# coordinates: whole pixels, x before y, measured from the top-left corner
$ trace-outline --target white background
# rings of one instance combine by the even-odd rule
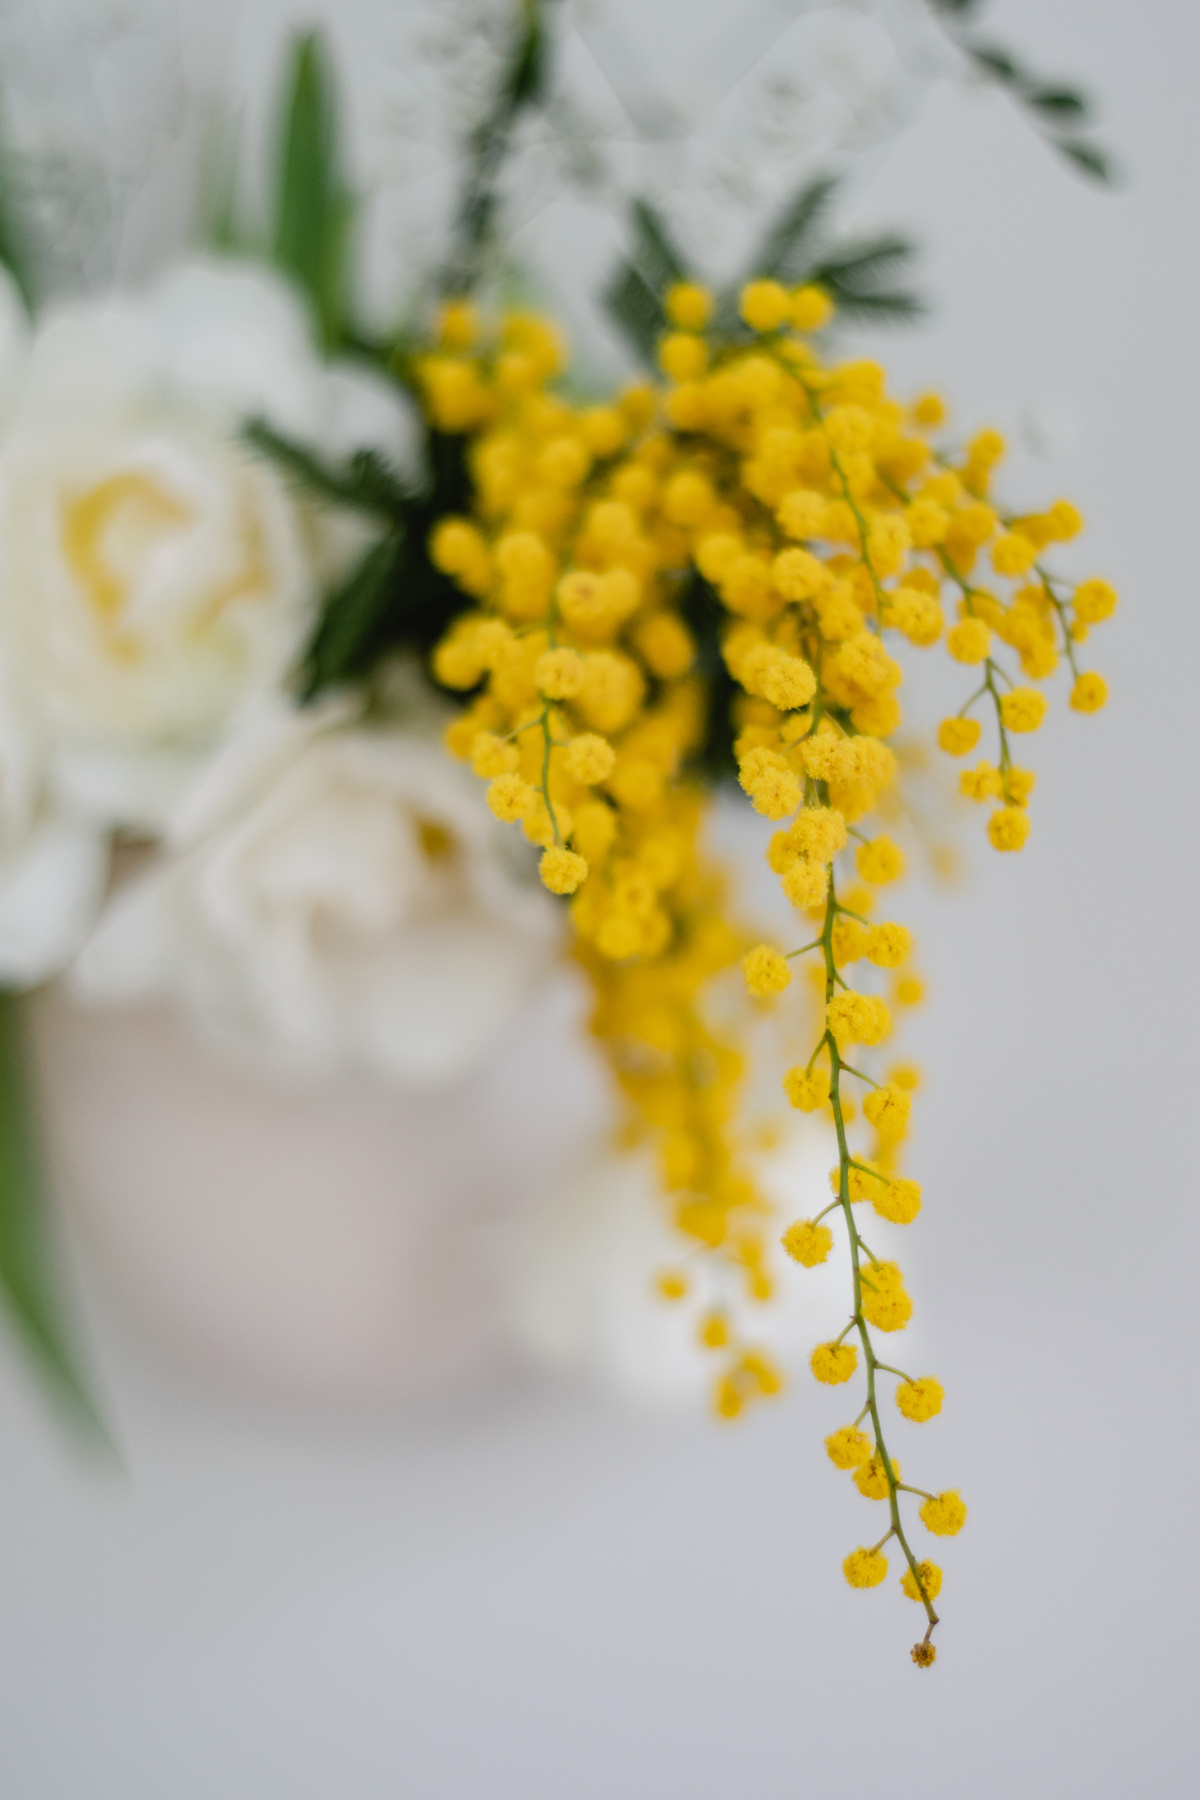
[[[127,1461],[123,1473],[92,1469],[66,1449],[10,1356],[0,1372],[0,1788],[8,1800],[599,1800],[885,1791],[900,1796],[1105,1800],[1195,1794],[1196,1445],[1196,712],[1200,358],[1196,352],[1199,16],[1185,0],[996,0],[988,28],[1048,72],[1076,74],[1105,99],[1105,133],[1127,171],[1116,196],[1071,178],[1000,97],[939,88],[855,201],[863,219],[912,227],[925,240],[935,317],[886,347],[900,387],[936,377],[965,419],[1016,421],[1032,407],[1074,424],[1075,449],[1031,474],[1087,511],[1089,565],[1120,585],[1122,612],[1094,644],[1114,699],[1098,719],[1057,713],[1039,741],[1034,838],[1021,858],[976,860],[970,889],[948,902],[912,895],[933,996],[918,1035],[930,1073],[917,1152],[928,1196],[919,1249],[923,1346],[950,1392],[944,1418],[899,1445],[934,1485],[962,1484],[970,1526],[947,1550],[940,1661],[925,1675],[907,1661],[917,1610],[895,1592],[851,1593],[839,1560],[874,1522],[819,1449],[842,1407],[811,1384],[734,1430],[608,1414],[568,1393],[504,1391],[421,1417],[347,1423],[262,1411],[175,1373],[91,1292],[101,1363]]]

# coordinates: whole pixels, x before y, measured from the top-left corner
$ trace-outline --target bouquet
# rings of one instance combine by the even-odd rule
[[[951,766],[995,853],[1019,853],[1032,829],[1035,776],[1023,753],[1059,696],[1085,716],[1108,697],[1085,647],[1117,596],[1070,551],[1084,524],[1069,500],[1006,501],[999,432],[959,436],[938,393],[895,396],[878,361],[843,351],[846,320],[909,316],[917,300],[889,283],[910,252],[898,237],[840,247],[823,224],[836,183],[810,176],[771,223],[740,279],[716,282],[680,248],[670,217],[642,196],[628,203],[627,250],[602,299],[627,344],[628,373],[613,383],[574,371],[565,333],[505,235],[525,128],[561,108],[552,7],[525,0],[502,16],[490,98],[471,127],[443,248],[381,327],[368,325],[353,282],[351,191],[340,169],[334,74],[317,35],[297,41],[289,69],[271,230],[247,228],[233,188],[209,209],[207,246],[134,295],[34,309],[36,266],[12,217],[0,322],[0,756],[0,972],[13,993],[58,976],[105,1005],[166,997],[226,1049],[318,1076],[358,1067],[398,1083],[445,1081],[491,1052],[537,974],[567,955],[587,980],[593,1037],[620,1105],[617,1157],[655,1171],[656,1305],[682,1315],[708,1361],[712,1410],[728,1422],[784,1389],[789,1372],[760,1323],[781,1285],[802,1319],[805,1272],[838,1259],[843,1325],[807,1356],[815,1380],[854,1395],[824,1447],[882,1521],[842,1564],[851,1587],[874,1588],[895,1571],[926,1622],[912,1660],[930,1666],[942,1573],[914,1532],[953,1538],[968,1518],[962,1495],[896,1454],[896,1434],[939,1415],[944,1387],[892,1349],[914,1311],[900,1259],[923,1194],[904,1157],[921,1073],[890,1044],[924,990],[913,939],[890,895],[925,839],[926,739]],[[11,1005],[6,1042],[9,1160],[2,1278],[16,1317],[78,1407],[88,1403],[58,1318],[36,1228],[34,1155]],[[931,13],[972,68],[1005,85],[1077,168],[1105,176],[1078,94],[1040,82],[970,30],[970,5],[936,0]],[[763,1150],[798,1130],[831,1149],[828,1194],[805,1215],[762,1179]],[[899,692],[912,664],[946,657],[955,699],[943,713],[906,718]],[[778,925],[765,937],[744,923],[748,854],[776,884]],[[758,823],[721,839],[732,799]],[[549,1254],[539,1280],[567,1277]]]

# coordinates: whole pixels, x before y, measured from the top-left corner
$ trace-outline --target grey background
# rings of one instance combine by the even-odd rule
[[[1105,128],[1128,173],[1116,197],[1071,180],[998,97],[939,90],[858,198],[862,216],[912,225],[927,240],[935,319],[886,346],[899,386],[936,377],[964,419],[1016,420],[1033,408],[1074,428],[1075,447],[1029,477],[1077,499],[1089,516],[1088,562],[1120,585],[1122,612],[1093,642],[1114,699],[1098,719],[1058,714],[1036,744],[1035,836],[1020,859],[976,859],[968,893],[908,896],[934,997],[916,1033],[930,1073],[917,1152],[929,1199],[919,1250],[923,1353],[948,1383],[948,1409],[918,1446],[931,1481],[962,1484],[972,1520],[947,1552],[940,1662],[920,1676],[906,1659],[916,1610],[894,1592],[849,1593],[837,1565],[865,1525],[819,1448],[842,1406],[810,1384],[734,1431],[617,1416],[563,1392],[503,1392],[414,1419],[334,1422],[254,1409],[163,1366],[81,1275],[128,1464],[123,1475],[88,1469],[65,1448],[10,1356],[0,1367],[0,1787],[11,1800],[382,1800],[396,1796],[595,1800],[849,1792],[1100,1800],[1195,1793],[1196,1487],[1195,912],[1198,434],[1196,12],[1182,0],[1010,0],[989,14],[996,37],[1020,43],[1044,71],[1076,73],[1105,97]]]

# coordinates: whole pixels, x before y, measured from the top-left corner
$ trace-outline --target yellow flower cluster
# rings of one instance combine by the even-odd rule
[[[934,442],[945,412],[935,394],[907,405],[891,396],[875,361],[822,362],[808,337],[830,319],[826,295],[757,280],[741,293],[742,335],[711,336],[712,296],[691,282],[668,293],[661,387],[635,386],[609,404],[576,405],[551,388],[565,361],[559,336],[544,319],[517,313],[486,335],[461,303],[445,311],[438,343],[415,369],[434,426],[469,435],[472,514],[438,522],[430,554],[472,601],[434,652],[436,679],[468,697],[446,740],[487,782],[490,807],[540,846],[542,880],[569,900],[578,956],[595,985],[595,1026],[630,1107],[631,1132],[653,1143],[676,1222],[688,1241],[738,1268],[750,1299],[768,1297],[765,1206],[746,1171],[737,1111],[745,1057],[705,1016],[706,985],[739,958],[752,1002],[770,1006],[791,987],[794,959],[807,955],[823,1012],[812,1058],[783,1077],[791,1106],[831,1117],[840,1151],[832,1183],[850,1254],[852,1303],[846,1332],[812,1352],[813,1375],[834,1386],[864,1370],[867,1400],[857,1420],[828,1439],[830,1458],[890,1511],[887,1537],[845,1559],[851,1585],[875,1586],[887,1571],[881,1545],[894,1535],[905,1558],[904,1591],[923,1603],[932,1632],[941,1573],[910,1549],[900,1509],[901,1476],[882,1429],[876,1378],[894,1373],[900,1415],[919,1424],[939,1413],[944,1393],[934,1377],[911,1378],[879,1361],[872,1333],[903,1330],[914,1308],[897,1262],[868,1248],[851,1209],[864,1200],[887,1225],[909,1225],[921,1209],[921,1187],[899,1171],[918,1075],[898,1064],[881,1081],[850,1060],[887,1042],[896,1011],[922,998],[909,931],[895,921],[872,922],[877,892],[905,873],[905,851],[870,816],[894,817],[904,656],[942,644],[951,661],[976,671],[976,691],[936,732],[942,751],[963,758],[980,744],[979,702],[990,707],[997,752],[962,772],[962,793],[992,806],[986,834],[996,850],[1018,850],[1027,840],[1034,775],[1012,761],[1010,739],[1038,730],[1048,711],[1042,684],[1066,661],[1075,711],[1095,712],[1107,697],[1101,677],[1078,668],[1077,650],[1117,604],[1107,582],[1066,583],[1045,560],[1083,526],[1070,503],[1010,516],[990,496],[1004,440],[984,430],[955,455]],[[699,850],[705,797],[692,765],[707,731],[709,698],[692,624],[697,593],[720,624],[716,646],[734,685],[734,747],[740,783],[758,813],[777,824],[766,855],[784,895],[817,933],[797,951],[746,943],[725,917],[721,881]],[[713,1386],[716,1411],[727,1418],[782,1385],[780,1374],[719,1308],[704,1318],[700,1340],[724,1359]],[[803,1267],[824,1263],[834,1243],[823,1214],[788,1226],[783,1247]],[[950,1492],[925,1497],[920,1519],[937,1535],[957,1532],[966,1510]],[[872,1142],[852,1149],[849,1076],[866,1084],[861,1116]],[[683,1294],[689,1279],[670,1270],[659,1281],[666,1298]],[[913,1660],[932,1664],[928,1632]]]
[[[441,684],[472,696],[447,733],[447,745],[485,780],[490,808],[541,847],[541,880],[570,901],[576,951],[597,995],[592,1023],[630,1107],[629,1137],[652,1144],[675,1223],[691,1247],[716,1255],[751,1301],[770,1297],[765,1206],[738,1141],[738,1102],[745,1058],[706,1023],[700,998],[705,988],[745,947],[722,913],[722,883],[699,852],[705,794],[687,768],[705,725],[705,693],[693,670],[697,648],[678,607],[689,556],[690,465],[659,417],[653,392],[635,388],[615,406],[575,408],[545,389],[561,362],[553,329],[525,315],[510,317],[487,345],[466,334],[458,308],[453,336],[417,365],[426,405],[441,430],[471,429],[470,462],[476,500],[473,516],[442,519],[431,537],[432,560],[476,601],[435,649],[434,672]],[[732,1419],[753,1400],[779,1392],[783,1377],[765,1353],[732,1327],[701,1339],[721,1356],[712,1391],[717,1415]],[[786,961],[768,952],[755,991],[777,993],[790,977]],[[681,1297],[689,1283],[675,1270],[659,1283],[665,1297]]]

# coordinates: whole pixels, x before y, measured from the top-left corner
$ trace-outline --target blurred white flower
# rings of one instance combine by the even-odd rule
[[[264,415],[280,429],[317,441],[364,413],[351,381],[330,376],[313,349],[303,309],[286,285],[262,270],[198,261],[181,266],[143,295],[80,305],[50,315],[38,331],[0,458],[0,642],[52,761],[54,782],[72,804],[102,823],[157,829],[182,786],[244,711],[284,682],[311,627],[321,572],[305,511],[274,469],[238,444],[237,429],[250,414]]]
[[[47,791],[34,740],[22,718],[19,698],[0,674],[0,985],[30,987],[58,972],[79,947],[94,922],[102,898],[108,862],[108,847],[104,833],[58,806]]]
[[[549,1368],[587,1377],[598,1387],[628,1401],[700,1409],[708,1402],[719,1359],[699,1345],[699,1324],[704,1313],[725,1298],[712,1283],[717,1270],[702,1256],[686,1259],[686,1242],[670,1226],[658,1176],[650,1154],[592,1144],[539,1208],[522,1220],[511,1244],[511,1307],[513,1331],[528,1354]],[[747,1336],[792,1374],[802,1368],[815,1342],[839,1332],[846,1320],[845,1271],[829,1266],[801,1270],[771,1241],[767,1262],[775,1284],[774,1298],[764,1303],[736,1302]],[[838,1155],[831,1132],[812,1124],[789,1127],[780,1148],[756,1158],[755,1175],[778,1209],[779,1229],[797,1216],[812,1216],[829,1203],[828,1171]],[[656,1290],[655,1278],[664,1269],[686,1268],[692,1281],[685,1299],[667,1303]]]
[[[107,864],[107,847],[100,831],[64,810],[51,790],[30,716],[28,685],[0,658],[0,985],[31,986],[58,971],[78,948],[99,907]],[[8,425],[28,360],[30,329],[24,306],[10,277],[0,268],[0,434]]]
[[[494,1048],[559,940],[559,913],[527,867],[504,860],[510,841],[486,809],[478,784],[430,738],[415,732],[351,728],[337,704],[267,717],[248,725],[206,771],[177,819],[168,852],[115,896],[75,968],[76,989],[96,1003],[126,1003],[173,995],[206,1032],[279,1068],[325,1075],[356,1068],[402,1082],[442,1081],[462,1074]]]

